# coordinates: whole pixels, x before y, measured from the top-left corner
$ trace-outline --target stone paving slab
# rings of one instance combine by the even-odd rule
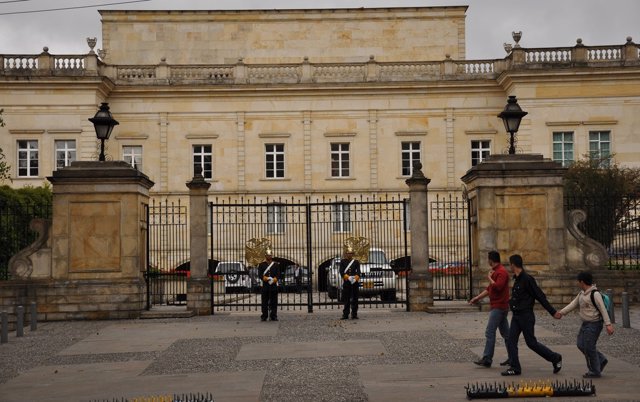
[[[553,380],[582,380],[582,374],[587,370],[583,356],[574,345],[553,345],[554,350],[563,355],[563,367],[560,373],[554,375],[550,364],[525,347],[520,352],[520,357],[523,368],[523,375],[515,377],[504,377],[499,374],[505,369],[497,364],[490,368],[479,367],[470,362],[466,363],[449,362],[439,363],[384,365],[365,365],[357,367],[364,388],[370,402],[398,400],[398,395],[402,395],[402,400],[438,402],[445,401],[467,401],[465,387],[468,382],[487,382]],[[597,393],[595,400],[620,401],[640,401],[640,369],[619,359],[609,357],[609,363],[602,378],[593,380]],[[549,398],[527,398],[526,401],[549,401]],[[474,353],[481,354],[483,348],[473,348]],[[588,402],[595,398],[583,398],[576,399]],[[496,354],[495,361],[505,357],[507,353],[503,356]],[[560,398],[562,402],[567,402],[573,398]]]
[[[488,313],[462,313],[450,315],[446,318],[439,314],[422,315],[417,317],[412,316],[376,318],[375,316],[370,319],[354,321],[350,320],[342,322],[345,332],[350,333],[360,333],[364,332],[375,333],[398,331],[423,331],[444,330],[455,339],[475,339],[484,337],[485,330],[488,319]],[[540,338],[549,338],[560,337],[561,335],[540,326],[536,326],[536,336]]]
[[[215,338],[225,338],[245,336],[257,337],[268,336],[276,336],[278,329],[277,324],[256,325],[250,322],[242,321],[234,322],[164,323],[138,322],[111,325],[71,346],[59,354],[63,355],[97,354],[159,351],[164,350],[178,339]]]
[[[351,356],[376,355],[385,352],[383,344],[378,340],[348,340],[344,341],[316,342],[274,343],[247,344],[242,346],[235,360],[253,360],[272,359],[295,358],[315,358],[337,356]]]
[[[259,400],[266,372],[262,371],[227,372],[145,376],[140,375],[152,361],[136,361],[134,362],[102,363],[71,365],[42,366],[35,368],[1,386],[0,401],[5,402],[58,402],[104,400],[111,401],[115,399],[163,395],[189,393],[210,393],[214,395],[216,402],[239,402]]]

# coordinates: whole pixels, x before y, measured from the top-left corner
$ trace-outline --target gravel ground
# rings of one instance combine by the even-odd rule
[[[403,364],[448,361],[469,362],[477,357],[470,348],[484,345],[484,339],[466,340],[453,339],[447,332],[435,328],[431,330],[364,333],[357,333],[358,339],[378,339],[386,348],[378,355],[317,358],[240,361],[235,358],[243,344],[257,343],[325,341],[353,339],[354,334],[344,332],[341,321],[326,313],[286,315],[280,322],[278,334],[274,337],[241,337],[217,339],[180,339],[165,350],[159,352],[58,356],[59,352],[88,336],[116,322],[110,321],[58,322],[40,323],[37,332],[26,331],[23,338],[10,337],[10,343],[0,345],[0,384],[21,373],[39,365],[78,364],[92,362],[118,362],[138,360],[153,360],[143,375],[207,372],[266,370],[267,373],[260,400],[271,401],[327,400],[336,401],[367,401],[364,389],[346,385],[345,375],[357,375],[357,366],[367,364]],[[600,336],[599,348],[605,353],[640,367],[640,330],[622,328],[618,325],[614,336]],[[565,336],[539,339],[546,344],[574,344],[580,321],[575,313],[558,321],[540,311],[537,316],[539,325]],[[240,314],[236,315],[215,315],[215,321],[252,321],[258,318],[253,315]],[[375,312],[375,319],[397,316],[398,312]],[[193,317],[189,322],[210,322],[212,317]],[[292,384],[300,384],[295,394],[282,391],[291,388]],[[182,322],[178,320],[154,320],[153,322]]]

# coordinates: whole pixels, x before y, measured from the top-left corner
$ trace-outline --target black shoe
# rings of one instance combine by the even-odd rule
[[[516,370],[512,368],[509,368],[501,373],[502,376],[514,376],[521,375],[521,372]]]
[[[510,364],[510,360],[508,359],[500,363],[500,366],[509,366]]]
[[[265,321],[268,319],[265,317],[261,317],[261,321]]]
[[[360,318],[356,315],[355,315],[350,318],[356,320]]]
[[[607,359],[603,359],[605,360],[601,361],[600,368],[600,372],[602,372],[608,363],[608,360]]]
[[[271,321],[278,321],[278,318],[277,317],[273,317],[272,316]]]
[[[348,318],[348,316],[344,315],[341,317],[341,320],[347,320]]]
[[[489,358],[483,357],[482,358],[476,361],[474,361],[474,364],[481,366],[487,367],[487,368],[491,367],[492,363],[493,362],[488,359]]]
[[[583,378],[600,378],[601,376],[600,374],[596,374],[591,372],[588,372],[582,375]]]
[[[553,367],[553,373],[556,374],[561,370],[562,366],[562,356],[560,356],[559,360],[555,361],[557,362],[552,363]]]

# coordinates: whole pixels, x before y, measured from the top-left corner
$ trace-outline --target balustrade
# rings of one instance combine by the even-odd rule
[[[572,59],[571,54],[571,48],[557,48],[555,49],[525,49],[525,62],[530,64],[535,63],[562,63],[571,62]]]
[[[540,68],[540,63],[549,68],[556,66],[565,68],[586,63],[593,67],[600,65],[640,65],[640,47],[627,38],[627,44],[615,46],[585,46],[579,38],[575,47],[515,49],[503,59],[493,60],[453,60],[449,58],[443,61],[421,62],[376,62],[372,56],[368,62],[358,63],[311,63],[306,58],[299,64],[250,65],[241,62],[225,65],[186,65],[168,66],[165,61],[159,65],[116,65],[112,66],[99,62],[94,54],[80,55],[50,55],[46,47],[40,55],[0,55],[0,75],[78,76],[87,74],[106,75],[116,80],[137,81],[141,84],[168,81],[196,81],[221,84],[294,84],[303,82],[327,83],[370,82],[395,82],[428,81],[439,79],[487,79],[511,68]]]

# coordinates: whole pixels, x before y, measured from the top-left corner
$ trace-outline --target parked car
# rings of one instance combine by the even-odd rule
[[[285,268],[283,273],[282,282],[283,290],[288,292],[291,291],[309,291],[311,281],[310,272],[308,268],[304,266],[290,265]],[[296,276],[296,270],[298,270],[298,276]]]
[[[467,266],[465,262],[461,261],[447,262],[443,262],[435,261],[429,263],[429,270],[432,275],[436,276],[463,275],[466,273]]]
[[[378,248],[371,248],[369,251],[368,262],[360,264],[361,275],[359,296],[366,297],[379,296],[382,301],[396,301],[396,274],[391,267],[384,251]],[[332,260],[331,264],[327,269],[327,290],[329,298],[342,300],[342,285],[343,281],[339,274],[340,258],[337,257]]]
[[[214,278],[222,276],[224,277],[225,292],[228,293],[248,291],[252,288],[252,281],[249,272],[243,262],[235,261],[228,262],[222,261],[224,262],[219,262],[216,268]]]

